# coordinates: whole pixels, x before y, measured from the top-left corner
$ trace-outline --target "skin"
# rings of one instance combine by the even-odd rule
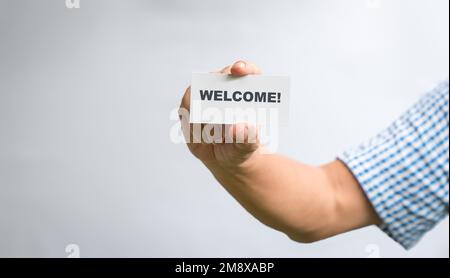
[[[188,143],[187,145],[192,154],[203,162],[223,187],[249,212],[264,224],[284,233],[293,240],[304,243],[310,243],[342,233],[374,224],[380,224],[380,220],[365,195],[357,181],[343,163],[338,160],[319,166],[312,166],[304,164],[280,155],[267,153],[259,142],[257,132],[251,132],[255,129],[246,124],[222,126],[225,132],[222,143]],[[261,73],[260,69],[254,64],[244,61],[238,61],[231,66],[225,67],[220,73],[242,76]],[[192,141],[194,128],[204,129],[208,126],[189,124],[188,117],[180,117],[185,138]],[[180,110],[189,111],[190,107],[190,86],[186,91],[182,100]],[[240,143],[224,143],[227,135],[235,140],[243,133],[244,141]]]

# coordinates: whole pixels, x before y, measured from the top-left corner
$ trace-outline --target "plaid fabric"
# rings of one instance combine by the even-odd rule
[[[448,215],[449,205],[449,85],[448,80],[426,95],[388,128],[373,138],[362,144],[341,154],[338,158],[343,161],[354,174],[382,221],[380,228],[406,249],[413,247],[427,231],[431,230],[437,223]]]

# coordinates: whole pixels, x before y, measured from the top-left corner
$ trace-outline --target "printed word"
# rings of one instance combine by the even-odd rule
[[[212,101],[239,102],[243,101],[246,102],[269,103],[281,103],[281,92],[252,92],[248,91],[244,92],[238,91],[234,91],[232,94],[227,91],[215,90],[200,90],[200,97],[202,101]]]

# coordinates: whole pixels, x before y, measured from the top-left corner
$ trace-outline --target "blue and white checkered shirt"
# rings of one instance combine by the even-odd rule
[[[449,207],[449,85],[448,80],[426,95],[388,128],[373,138],[353,149],[345,152],[339,157],[353,173],[382,221],[380,228],[396,241],[407,249],[413,247],[425,233],[432,229],[437,223],[448,215]]]

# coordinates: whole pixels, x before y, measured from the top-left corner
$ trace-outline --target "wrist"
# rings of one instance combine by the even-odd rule
[[[259,162],[266,152],[264,151],[263,147],[259,147],[254,151],[245,155],[245,157],[240,159],[228,161],[219,161],[215,160],[211,161],[202,161],[205,166],[213,173],[223,173],[229,175],[237,175],[241,176],[244,175],[248,175],[254,171],[257,167],[258,162]]]

